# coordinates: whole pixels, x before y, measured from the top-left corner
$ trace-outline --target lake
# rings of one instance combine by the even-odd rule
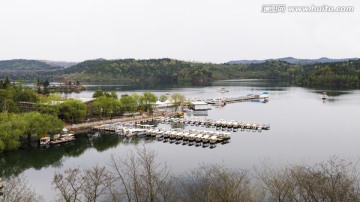
[[[220,107],[211,106],[207,116],[196,116],[200,118],[222,119],[229,120],[248,121],[271,124],[271,130],[259,132],[240,131],[232,133],[230,143],[222,145],[218,144],[214,149],[177,144],[166,143],[150,139],[126,139],[113,135],[105,135],[96,138],[87,134],[80,134],[75,143],[46,149],[36,149],[12,152],[0,156],[1,175],[6,176],[23,173],[36,191],[44,196],[46,201],[55,201],[55,193],[51,183],[55,171],[62,171],[71,167],[77,167],[86,168],[97,165],[107,165],[112,154],[121,155],[142,145],[156,151],[160,162],[165,162],[172,168],[175,173],[182,173],[197,167],[202,163],[217,164],[222,164],[230,168],[252,169],[266,159],[276,164],[281,165],[292,163],[311,163],[323,161],[335,155],[341,158],[354,160],[359,158],[360,150],[359,144],[360,140],[358,129],[360,121],[360,90],[326,89],[313,89],[290,86],[281,83],[258,80],[231,80],[214,82],[211,86],[184,87],[176,86],[101,84],[86,84],[87,90],[80,93],[62,94],[67,97],[91,97],[96,88],[109,91],[114,90],[120,95],[149,91],[158,95],[176,92],[183,94],[187,97],[205,99],[219,97],[231,97],[265,91],[270,93],[270,101],[266,103],[252,102],[239,102]],[[330,97],[326,102],[321,99],[323,90],[327,92]],[[226,93],[218,93],[221,86],[230,91]],[[161,128],[170,126],[160,124]],[[189,129],[196,126],[184,126]],[[208,130],[215,130],[215,128],[209,128]]]

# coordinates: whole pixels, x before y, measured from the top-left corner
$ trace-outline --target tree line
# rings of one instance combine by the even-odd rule
[[[47,79],[51,80],[65,78],[84,81],[110,81],[133,82],[145,82],[169,84],[207,84],[215,80],[232,79],[262,79],[287,80],[296,85],[303,86],[327,86],[356,87],[360,87],[360,60],[354,60],[326,63],[304,64],[295,64],[284,61],[276,60],[268,60],[261,63],[239,64],[232,64],[228,63],[218,64],[182,61],[166,58],[161,59],[138,60],[132,59],[110,60],[91,60],[85,61],[64,69],[62,68],[52,67],[47,64],[38,64],[34,61],[21,60],[17,61],[3,61],[4,68],[8,66],[16,70],[2,73],[3,77],[8,76],[13,79],[19,79],[21,78],[29,80],[38,79],[43,80]],[[41,68],[41,72],[36,70]]]
[[[260,166],[255,167],[251,175],[251,170],[237,169],[230,169],[222,165],[203,164],[189,171],[176,175],[170,167],[157,161],[157,154],[143,146],[131,152],[121,155],[113,155],[106,166],[96,165],[89,168],[72,167],[65,170],[55,172],[52,181],[52,185],[56,192],[57,201],[73,202],[78,201],[133,201],[137,202],[150,201],[172,201],[176,202],[199,201],[209,202],[214,201],[233,201],[260,202],[264,201],[291,202],[327,201],[333,202],[342,201],[360,201],[359,173],[358,164],[336,157],[331,157],[326,161],[310,165],[300,164],[286,165],[282,167],[276,167],[265,160]],[[30,186],[22,175],[5,179],[4,196],[9,201],[43,201],[41,195],[31,190]]]
[[[94,92],[93,97],[95,100],[90,103],[86,104],[79,100],[71,99],[65,99],[57,95],[43,95],[19,83],[11,83],[7,77],[4,82],[0,81],[0,152],[16,150],[21,146],[21,139],[26,138],[29,145],[35,138],[35,140],[45,136],[60,133],[65,123],[82,123],[89,119],[110,118],[124,115],[126,113],[132,114],[136,112],[147,112],[152,113],[154,104],[158,99],[156,95],[150,92],[145,92],[141,95],[134,93],[130,95],[124,94],[119,98],[114,91],[109,93],[99,90]],[[176,109],[185,103],[185,96],[174,92],[170,97]],[[170,98],[163,94],[160,99],[165,100]],[[44,81],[43,85],[47,86],[48,82]]]
[[[59,71],[58,74],[69,78],[96,81],[100,78],[104,80],[129,81],[138,81],[145,82],[150,81],[154,82],[178,84],[184,83],[201,84],[205,84],[215,80],[232,79],[260,79],[287,80],[297,85],[304,86],[332,86],[355,87],[360,86],[360,60],[353,60],[330,63],[300,64],[294,64],[278,60],[269,60],[262,63],[246,64],[231,64],[227,63],[221,64],[204,63],[188,62],[170,59],[155,59],[145,60],[125,59],[123,60],[92,60],[83,62],[69,68]]]

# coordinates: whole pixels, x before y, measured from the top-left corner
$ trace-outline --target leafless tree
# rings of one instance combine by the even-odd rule
[[[82,175],[83,184],[82,188],[82,192],[88,202],[95,202],[100,196],[105,194],[110,186],[110,185],[112,181],[112,177],[109,171],[107,171],[105,167],[102,167],[96,166],[85,170]]]
[[[244,201],[250,202],[255,201],[261,201],[265,193],[251,185],[249,176],[247,171],[241,170],[233,170],[217,165],[204,165],[194,170],[189,174],[183,177],[182,188],[180,191],[181,199],[183,201]]]
[[[35,193],[28,184],[24,176],[20,174],[20,176],[11,178],[3,181],[4,185],[3,190],[2,189],[4,195],[0,196],[0,201],[5,202],[33,202],[44,201],[42,196],[39,195]]]
[[[117,182],[114,186],[118,188],[112,190],[112,198],[118,200],[137,201],[173,201],[174,193],[173,188],[174,190],[175,177],[170,173],[170,169],[165,165],[162,165],[156,162],[156,154],[154,151],[150,151],[143,146],[142,148],[138,148],[135,153],[131,152],[122,157],[114,157],[113,155],[110,165],[112,168],[114,176],[116,176]],[[121,198],[115,198],[116,196]]]
[[[279,170],[272,168],[267,165],[263,166],[262,172],[256,171],[264,186],[269,192],[269,197],[271,201],[297,201],[301,202],[322,201],[328,201],[332,202],[341,201],[360,201],[360,194],[359,181],[357,173],[357,163],[353,163],[336,157],[332,157],[328,161],[317,164],[313,166],[301,165],[291,165],[284,169]]]
[[[293,195],[296,185],[294,184],[296,184],[291,177],[291,169],[287,168],[279,168],[275,169],[268,164],[267,163],[263,163],[261,171],[260,172],[257,168],[256,171],[260,180],[263,184],[263,188],[269,192],[271,196],[270,195],[270,200],[273,201],[277,201],[281,202],[286,201],[293,201]]]
[[[81,189],[84,183],[84,181],[82,178],[80,169],[76,168],[71,168],[64,171],[64,174],[60,173],[55,173],[52,184],[53,183],[54,185],[56,190],[60,191],[59,196],[59,201],[73,202],[80,201],[81,201]]]

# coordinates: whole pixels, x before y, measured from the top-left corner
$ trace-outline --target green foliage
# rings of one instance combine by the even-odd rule
[[[63,122],[55,116],[54,115],[46,114],[41,114],[38,112],[30,112],[28,113],[24,113],[23,115],[25,126],[25,128],[26,134],[31,135],[35,134],[39,137],[43,137],[44,136],[49,132],[60,132],[60,131],[63,127]]]
[[[113,99],[118,99],[118,97],[115,91],[113,91],[110,93],[110,97],[115,98]]]
[[[121,107],[123,110],[131,113],[136,111],[138,106],[137,101],[132,97],[134,96],[130,96],[126,95],[127,96],[121,96],[120,100],[121,106]]]
[[[0,112],[6,111],[7,112],[18,112],[19,110],[17,106],[17,102],[35,102],[39,99],[38,98],[33,90],[32,91],[29,87],[25,87],[20,83],[21,84],[11,85],[6,85],[7,87],[3,89],[0,89]]]
[[[83,62],[71,67],[65,69],[60,73],[65,73],[67,77],[74,78],[83,78],[94,81],[99,80],[136,81],[145,81],[165,83],[179,83],[188,82],[201,83],[210,82],[212,79],[212,74],[204,64],[187,62],[169,59],[155,59],[145,60],[126,59],[122,60],[91,60]]]
[[[229,79],[264,79],[287,80],[299,85],[312,86],[310,85],[323,86],[341,86],[356,87],[360,86],[359,66],[360,60],[354,60],[342,62],[307,64],[294,64],[283,61],[275,60],[269,60],[262,63],[250,64],[222,64],[194,63],[168,59],[161,59],[141,60],[128,59],[124,60],[104,60],[86,61],[63,71],[70,77],[80,77],[98,81],[100,77],[104,80],[137,81],[145,81],[165,83],[187,83],[194,84],[210,82],[214,80]]]
[[[140,98],[143,108],[144,111],[152,111],[153,106],[156,102],[157,100],[157,96],[154,94],[150,92],[144,92],[142,97]]]
[[[20,145],[19,139],[23,134],[24,128],[22,125],[22,120],[19,115],[13,114],[4,113],[0,113],[0,154],[4,151],[9,151],[18,149]]]
[[[70,99],[69,99],[60,104],[59,109],[59,117],[65,121],[68,122],[72,123],[76,123],[84,121],[85,118],[87,113],[87,105],[78,100]]]
[[[59,69],[60,67],[61,66],[56,66],[47,64],[47,63],[35,60],[28,60],[20,59],[17,59],[13,60],[8,60],[0,61],[0,70],[18,70],[16,71],[23,70],[31,71],[50,70]]]
[[[5,89],[11,85],[9,84],[11,84],[9,79],[7,76],[4,82],[3,87]]]
[[[17,60],[8,60],[0,61],[0,78],[4,79],[7,75],[10,79],[18,80],[22,78],[26,80],[40,79],[44,79],[48,78],[52,79],[54,75],[56,75],[57,70],[63,69],[64,68],[58,65],[51,65],[41,61],[33,60],[15,59]]]
[[[183,105],[186,99],[185,96],[179,93],[174,93],[171,95],[171,99],[173,104],[175,108],[175,111],[177,111],[178,107]]]
[[[331,63],[317,64],[313,66],[310,65],[304,67],[309,70],[298,80],[298,84],[305,86],[332,86],[359,87],[360,85],[360,60],[355,60],[357,61],[353,61],[338,63]]]
[[[119,98],[118,97],[115,91],[110,92],[112,93],[105,92],[99,89],[95,91],[92,97],[95,98],[97,98],[103,96],[110,97],[115,99]]]
[[[39,95],[39,100],[36,104],[37,109],[40,113],[56,115],[56,117],[59,113],[59,103],[65,100],[64,98],[56,94],[51,94],[47,96],[43,96]]]
[[[117,114],[120,110],[120,105],[121,107],[119,100],[118,100],[115,98],[110,96],[102,95],[104,96],[97,97],[95,101],[92,104],[92,108],[93,112],[94,112],[101,117],[108,117]]]
[[[92,97],[95,98],[100,97],[104,95],[104,92],[101,90],[99,89],[95,91]]]
[[[37,112],[30,112],[28,113],[20,114],[0,113],[0,153],[4,151],[9,151],[18,149],[20,145],[20,137],[27,135],[30,141],[32,135],[37,135],[39,138],[45,135],[49,132],[59,132],[63,127],[63,122],[57,118],[57,116],[46,114],[41,114]]]
[[[168,96],[166,95],[160,95],[159,100],[163,102],[167,100],[168,98]]]

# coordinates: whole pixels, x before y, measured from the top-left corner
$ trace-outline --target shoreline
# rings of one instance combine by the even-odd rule
[[[106,120],[96,121],[84,123],[74,124],[68,124],[64,125],[64,127],[75,134],[86,132],[90,131],[90,130],[93,126],[97,126],[105,124],[112,124],[118,122],[134,123],[135,124],[139,123],[150,122],[155,120],[158,118],[163,117],[170,116],[180,113],[178,112],[170,112],[172,113],[166,112],[162,112],[158,111],[156,112],[155,112],[151,115],[146,114],[135,116],[128,117],[114,118]]]

